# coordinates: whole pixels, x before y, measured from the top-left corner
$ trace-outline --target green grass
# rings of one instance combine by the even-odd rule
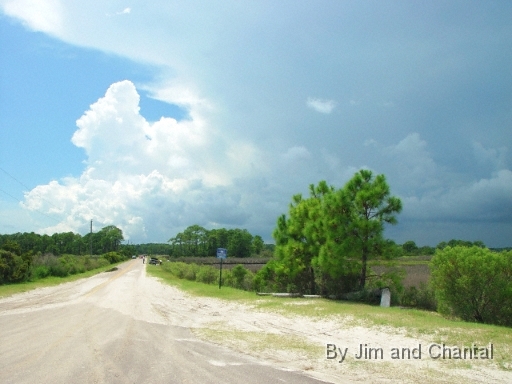
[[[88,271],[83,273],[71,275],[66,277],[58,277],[52,276],[37,280],[19,283],[4,285],[0,285],[0,298],[10,296],[17,293],[25,292],[39,288],[53,286],[68,282],[74,281],[92,276],[106,271],[124,262],[124,261],[118,263],[112,264],[99,268]]]
[[[362,304],[324,299],[280,298],[265,296],[258,296],[253,292],[248,292],[227,287],[220,288],[216,286],[179,279],[157,266],[147,266],[148,273],[192,295],[210,297],[225,300],[234,301],[249,305],[255,309],[281,314],[285,316],[303,316],[320,319],[334,319],[347,326],[366,326],[402,334],[411,337],[417,337],[433,343],[444,343],[448,346],[470,347],[474,342],[477,346],[483,347],[493,342],[495,351],[494,361],[503,369],[512,370],[512,328],[465,322],[455,319],[447,319],[437,313],[413,309],[402,309],[398,307],[384,308]]]

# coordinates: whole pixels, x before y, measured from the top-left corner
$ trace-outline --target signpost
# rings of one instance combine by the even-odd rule
[[[220,259],[220,270],[219,285],[219,289],[221,289],[222,281],[222,269],[223,259],[226,259],[227,255],[227,249],[223,248],[217,248],[217,258]]]

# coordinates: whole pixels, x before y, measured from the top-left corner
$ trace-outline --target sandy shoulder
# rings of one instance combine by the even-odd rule
[[[400,381],[406,383],[464,383],[468,382],[485,383],[512,383],[512,372],[499,369],[492,360],[480,360],[462,361],[434,359],[429,357],[427,349],[434,341],[426,338],[413,338],[395,329],[355,324],[354,320],[348,317],[336,316],[320,319],[274,313],[260,310],[248,306],[216,299],[192,296],[172,286],[156,287],[162,283],[150,276],[146,281],[153,308],[171,324],[190,327],[198,337],[262,359],[270,364],[285,368],[302,370],[315,377],[332,382],[365,382],[384,383]],[[406,351],[403,359],[392,359],[392,348],[407,348],[414,353],[409,359]],[[296,299],[291,302],[283,300],[283,305],[301,305],[306,299]],[[370,359],[364,357],[364,347],[374,349]],[[414,359],[417,355],[420,344],[422,349],[421,359]],[[355,357],[360,355],[361,344],[363,348],[363,354],[359,360]],[[334,345],[336,345],[336,358],[326,359],[334,356]],[[327,344],[332,352],[327,352]],[[343,362],[341,356],[345,352]]]

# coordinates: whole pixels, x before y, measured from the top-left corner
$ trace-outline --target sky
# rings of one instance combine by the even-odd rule
[[[399,243],[410,240],[432,246],[451,239],[480,240],[490,247],[512,246],[512,5],[510,1],[299,1],[130,1],[0,0],[0,233],[32,232],[49,234],[71,231],[86,235],[92,219],[94,232],[109,224],[120,227],[129,243],[165,242],[193,223],[208,228],[244,228],[270,243],[278,216],[287,212],[293,194],[308,196],[308,186],[324,180],[339,189],[361,168],[385,175],[392,194],[402,199],[403,209],[395,226],[386,227],[385,236]]]

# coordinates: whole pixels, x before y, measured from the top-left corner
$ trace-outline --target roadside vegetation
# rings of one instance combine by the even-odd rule
[[[19,286],[23,283],[36,287],[33,283],[52,278],[66,278],[70,276],[82,274],[89,271],[98,271],[106,270],[110,266],[125,260],[130,256],[124,251],[116,251],[119,247],[119,242],[122,238],[122,232],[114,226],[104,228],[95,235],[97,249],[106,251],[97,255],[58,253],[64,250],[72,248],[78,237],[59,234],[50,237],[45,235],[38,235],[31,233],[8,235],[0,235],[0,287],[4,293],[14,290],[2,288],[7,285],[15,285]],[[47,249],[54,249],[58,254],[52,253]],[[50,238],[58,243],[48,242]],[[32,243],[33,249],[28,245]],[[51,285],[53,280],[48,280]],[[89,240],[94,239],[90,236]],[[65,237],[68,241],[64,242]],[[59,244],[58,248],[55,244]]]
[[[18,293],[26,292],[34,289],[58,285],[64,283],[78,280],[79,279],[90,277],[99,273],[111,271],[120,262],[113,264],[109,264],[80,273],[69,275],[65,277],[50,276],[38,279],[31,279],[21,283],[17,283],[0,285],[0,297],[6,297]]]

